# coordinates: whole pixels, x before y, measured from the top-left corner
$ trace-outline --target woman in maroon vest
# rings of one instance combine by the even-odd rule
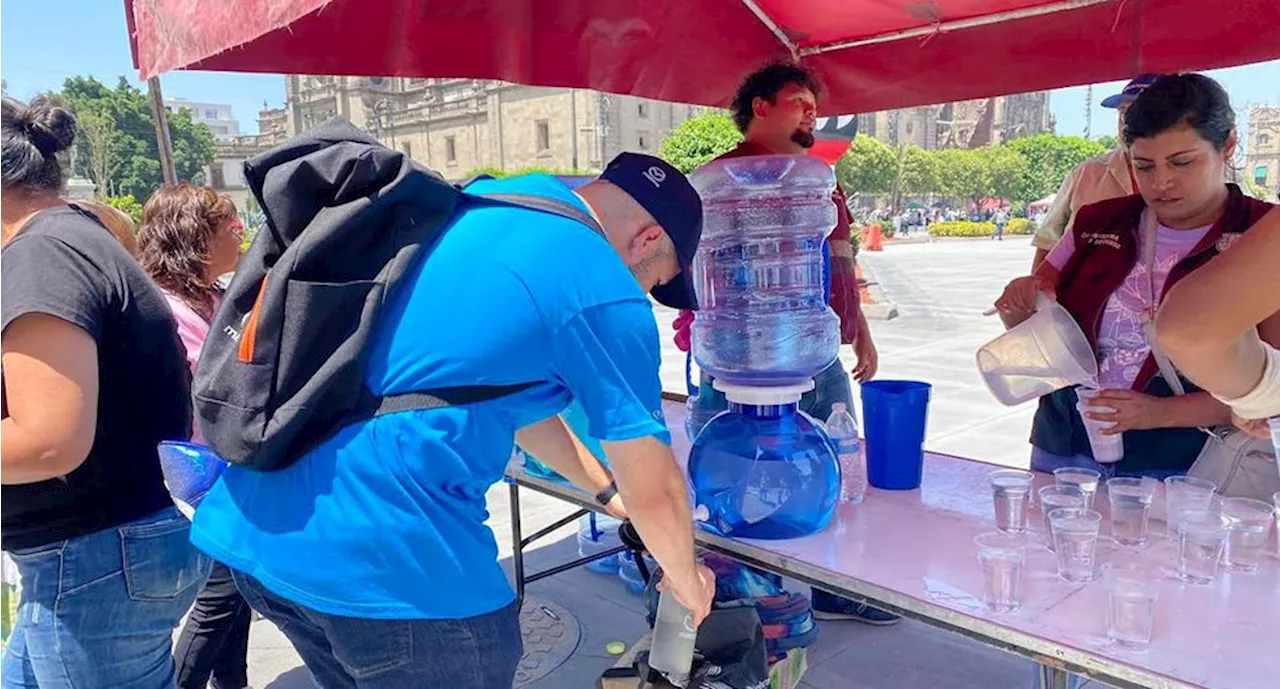
[[[1230,423],[1230,409],[1183,378],[1187,395],[1177,397],[1161,376],[1150,348],[1150,323],[1165,291],[1230,245],[1271,208],[1270,204],[1244,196],[1236,185],[1223,183],[1225,170],[1238,144],[1234,113],[1225,90],[1215,81],[1198,73],[1160,77],[1136,99],[1125,116],[1125,139],[1141,194],[1081,207],[1072,232],[1064,236],[1035,274],[1012,281],[996,304],[1007,327],[1029,318],[1039,291],[1054,297],[1073,315],[1093,345],[1099,361],[1101,392],[1092,406],[1112,408],[1114,412],[1089,412],[1090,418],[1113,423],[1107,434],[1123,434],[1124,456],[1118,463],[1102,465],[1094,460],[1072,388],[1042,397],[1032,428],[1032,469],[1048,471],[1067,465],[1098,469],[1106,477],[1118,475],[1163,477],[1187,472],[1207,438],[1198,428]],[[1280,318],[1274,315],[1258,327],[1261,336],[1273,344],[1280,343]]]

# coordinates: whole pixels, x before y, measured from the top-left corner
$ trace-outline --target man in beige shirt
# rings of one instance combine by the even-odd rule
[[[1049,211],[1041,222],[1033,238],[1033,244],[1037,249],[1033,263],[1033,272],[1042,262],[1059,239],[1072,229],[1076,213],[1083,206],[1137,193],[1137,189],[1123,142],[1125,113],[1134,99],[1160,75],[1154,74],[1142,74],[1129,82],[1122,91],[1103,100],[1101,105],[1118,110],[1118,137],[1116,150],[1085,160],[1071,171],[1062,184]]]

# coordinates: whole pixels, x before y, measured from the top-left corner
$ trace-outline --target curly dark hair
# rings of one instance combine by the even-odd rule
[[[1235,115],[1227,92],[1219,82],[1203,74],[1188,73],[1161,76],[1144,89],[1125,113],[1125,145],[1131,145],[1136,139],[1154,137],[1181,124],[1187,124],[1219,151],[1223,151],[1236,126]]]
[[[214,312],[214,297],[221,290],[206,277],[206,267],[210,260],[210,249],[220,224],[237,215],[235,207],[229,198],[209,188],[186,183],[164,185],[152,194],[144,206],[141,226],[138,232],[139,262],[160,287],[176,296],[207,320],[211,320]]]
[[[753,103],[756,98],[762,98],[773,104],[779,92],[788,85],[796,85],[808,89],[817,97],[821,95],[822,87],[814,73],[808,68],[792,62],[775,62],[759,69],[747,76],[737,91],[730,107],[736,127],[745,134],[753,118]]]

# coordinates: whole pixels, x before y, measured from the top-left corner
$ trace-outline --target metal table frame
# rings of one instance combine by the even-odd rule
[[[1193,685],[1079,650],[1063,647],[1050,640],[1005,627],[988,620],[968,616],[886,588],[848,577],[833,577],[831,572],[751,545],[695,529],[695,542],[700,547],[763,570],[795,579],[814,587],[884,609],[1030,660],[1038,665],[1042,689],[1069,689],[1072,674],[1097,680],[1121,689],[1201,689]],[[620,547],[531,574],[526,574],[522,551],[526,546],[591,511],[604,512],[591,496],[573,486],[529,476],[517,468],[508,472],[515,585],[518,596],[522,599],[527,584],[624,550]],[[577,507],[573,513],[526,537],[522,535],[519,494],[521,486],[554,497]]]

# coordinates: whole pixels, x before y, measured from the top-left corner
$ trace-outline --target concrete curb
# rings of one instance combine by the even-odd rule
[[[869,320],[877,320],[886,321],[896,318],[899,314],[895,303],[889,300],[885,292],[876,279],[872,268],[864,261],[859,261],[857,265],[862,275],[861,286],[866,288],[872,299],[871,303],[864,302],[861,306],[864,316]]]

